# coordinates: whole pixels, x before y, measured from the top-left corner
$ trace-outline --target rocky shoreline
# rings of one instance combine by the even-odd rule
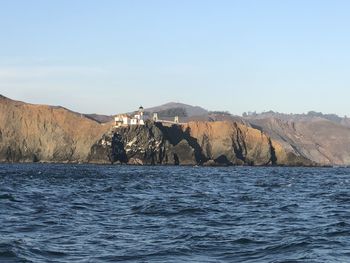
[[[12,100],[0,95],[0,162],[15,163],[37,162],[42,163],[85,163],[108,164],[153,165],[224,166],[238,165],[261,166],[314,166],[333,165],[328,163],[317,162],[291,144],[279,139],[277,135],[252,126],[247,123],[232,120],[214,121],[192,121],[179,125],[164,124],[148,120],[144,125],[132,125],[115,128],[113,122],[102,123],[62,107],[30,104]]]
[[[113,163],[145,165],[188,165],[219,166],[240,165],[263,166],[275,165],[308,166],[316,164],[302,157],[289,152],[284,151],[278,143],[272,140],[262,132],[252,128],[233,122],[191,122],[185,125],[177,126],[179,125],[165,126],[160,123],[155,123],[148,121],[145,125],[139,126],[131,126],[114,129],[103,135],[101,139],[92,146],[91,151],[88,157],[88,162],[93,163]]]

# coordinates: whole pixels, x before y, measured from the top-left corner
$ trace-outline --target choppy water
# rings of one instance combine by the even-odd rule
[[[340,168],[273,168],[231,167],[223,168],[103,166],[93,165],[59,165],[23,164],[19,165],[0,165],[0,262],[114,262],[118,261],[135,262],[350,262],[350,169]]]

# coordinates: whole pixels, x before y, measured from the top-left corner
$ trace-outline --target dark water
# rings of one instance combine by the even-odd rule
[[[261,168],[239,167],[217,168],[166,167],[101,166],[88,165],[0,165],[0,262],[115,262],[119,261],[134,262],[350,262],[350,169],[340,168]]]

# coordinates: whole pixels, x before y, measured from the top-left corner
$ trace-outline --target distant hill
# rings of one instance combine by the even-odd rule
[[[306,121],[323,120],[327,120],[332,122],[350,127],[350,119],[346,117],[341,117],[335,114],[324,114],[320,112],[310,111],[308,113],[300,114],[288,114],[271,111],[267,111],[269,112],[255,113],[248,113],[250,114],[245,113],[243,114],[243,118],[247,120],[252,119],[252,120],[261,119],[274,118],[282,120],[291,121]]]
[[[294,151],[303,156],[318,163],[327,164],[335,164],[339,165],[350,164],[350,122],[348,118],[343,118],[333,114],[324,114],[312,111],[306,114],[288,114],[276,113],[271,111],[266,113],[245,115],[244,120],[252,126],[264,132],[281,143],[286,147],[291,147]]]
[[[188,117],[199,116],[208,115],[208,111],[202,107],[189,105],[187,104],[172,102],[158,106],[145,109],[145,112],[153,113],[156,112],[159,114],[167,115],[167,117],[174,117],[178,115],[184,117]]]
[[[107,123],[113,121],[113,116],[108,115],[94,114],[84,114],[84,116],[99,123]]]

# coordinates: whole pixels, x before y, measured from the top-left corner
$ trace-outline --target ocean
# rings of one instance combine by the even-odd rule
[[[0,164],[0,262],[196,262],[350,262],[350,169],[344,168],[237,167],[124,166],[58,164]]]

